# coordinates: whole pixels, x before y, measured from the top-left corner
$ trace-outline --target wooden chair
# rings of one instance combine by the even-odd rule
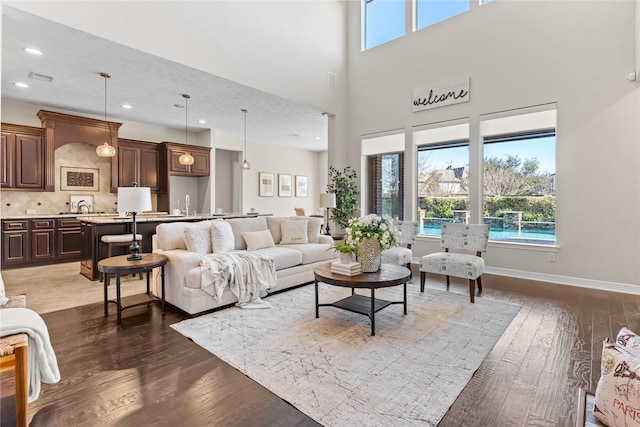
[[[26,333],[22,333],[1,337],[0,340],[0,372],[14,370],[15,384],[16,424],[19,427],[26,427],[28,423],[28,337]],[[27,299],[23,296],[12,297],[5,307],[24,307]]]
[[[297,216],[306,216],[305,213],[305,209],[303,208],[294,207],[295,212]]]
[[[442,224],[441,246],[445,251],[422,256],[420,266],[421,292],[424,292],[425,280],[426,273],[432,273],[445,275],[448,290],[450,276],[469,279],[470,299],[471,303],[474,303],[476,282],[480,294],[482,290],[481,277],[484,272],[485,264],[480,254],[486,251],[489,233],[489,225],[483,224],[468,225],[470,224],[449,223],[451,224]],[[449,250],[461,250],[472,253],[454,253]]]

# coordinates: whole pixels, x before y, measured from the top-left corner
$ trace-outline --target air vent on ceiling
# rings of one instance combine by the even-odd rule
[[[54,77],[34,72],[30,72],[28,76],[28,77],[33,79],[42,81],[49,82],[49,83],[53,81]]]

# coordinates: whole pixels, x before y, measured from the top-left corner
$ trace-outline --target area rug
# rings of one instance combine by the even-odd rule
[[[173,328],[258,382],[321,424],[328,426],[383,426],[436,425],[446,412],[521,308],[479,297],[474,304],[469,304],[469,296],[430,289],[420,294],[418,284],[410,284],[408,292],[408,315],[402,315],[402,305],[392,305],[376,313],[376,336],[370,336],[369,317],[332,307],[320,307],[320,318],[315,319],[314,286],[310,285],[268,297],[273,308],[262,310],[246,310],[232,308],[176,323]],[[320,303],[336,302],[350,293],[349,289],[320,284]],[[375,297],[394,301],[402,300],[402,286],[378,290]]]

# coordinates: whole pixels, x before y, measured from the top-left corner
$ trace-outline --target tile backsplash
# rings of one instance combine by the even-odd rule
[[[3,217],[20,215],[31,214],[42,215],[57,214],[61,212],[72,212],[70,200],[70,195],[93,195],[93,212],[117,213],[117,193],[110,193],[110,158],[99,158],[95,152],[95,146],[84,143],[70,143],[55,150],[55,192],[41,192],[6,190],[1,191],[1,207],[0,212]],[[88,191],[84,190],[64,191],[60,190],[61,176],[60,167],[85,168],[98,169],[99,186],[98,191]],[[156,206],[156,197],[152,194],[152,205]]]

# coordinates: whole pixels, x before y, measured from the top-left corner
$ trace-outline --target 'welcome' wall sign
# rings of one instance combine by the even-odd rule
[[[470,78],[464,78],[436,84],[414,90],[413,95],[412,106],[413,112],[430,109],[459,103],[468,102],[470,99],[469,84]]]

